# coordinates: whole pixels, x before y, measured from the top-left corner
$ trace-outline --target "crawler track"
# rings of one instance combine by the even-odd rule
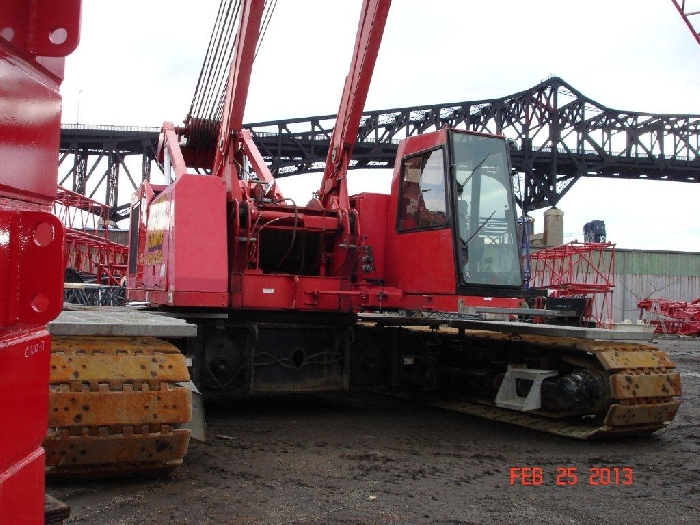
[[[578,439],[591,439],[629,435],[649,434],[663,428],[672,422],[680,405],[681,381],[674,364],[665,353],[650,345],[625,342],[589,340],[565,337],[550,337],[527,335],[514,336],[509,334],[483,331],[468,331],[463,335],[467,344],[510,347],[515,354],[519,351],[536,351],[546,355],[557,355],[564,361],[582,363],[582,367],[605,374],[609,383],[609,400],[600,412],[583,416],[564,417],[543,411],[521,412],[496,407],[483,400],[466,400],[424,393],[391,391],[392,395],[488,419],[517,425],[535,430]]]
[[[190,380],[184,357],[173,345],[152,337],[106,337],[54,336],[52,342],[49,403],[49,429],[44,444],[47,460],[47,475],[52,478],[77,477],[106,477],[158,473],[171,470],[181,464],[188,447],[190,431],[178,427],[191,419],[192,403],[189,389],[180,385]]]

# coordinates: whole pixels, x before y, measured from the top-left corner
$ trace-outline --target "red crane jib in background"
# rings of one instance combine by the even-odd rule
[[[112,241],[109,237],[110,207],[59,186],[56,200],[53,205],[53,212],[61,221],[65,228],[64,268],[71,268],[80,274],[84,273],[94,275],[98,284],[117,286],[126,274],[128,253],[128,246]]]
[[[647,312],[653,317],[646,320],[647,323],[656,326],[655,333],[664,334],[693,335],[700,334],[700,297],[690,302],[669,300],[665,299],[652,299],[648,298],[638,302],[637,306],[641,309],[640,314]]]
[[[686,5],[686,0],[676,0],[671,0],[693,35],[697,43],[700,44],[700,31],[698,31],[698,27],[700,27],[700,11],[691,11]]]

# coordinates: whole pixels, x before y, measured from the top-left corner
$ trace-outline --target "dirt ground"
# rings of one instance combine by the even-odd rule
[[[151,480],[65,482],[49,484],[46,491],[71,506],[70,524],[381,524],[385,523],[436,524],[546,523],[551,524],[653,524],[700,523],[700,340],[666,340],[657,342],[673,358],[682,374],[684,402],[672,426],[650,437],[581,443],[373,394],[357,393],[259,399],[227,407],[208,406],[209,442],[192,444],[184,465],[166,478]],[[566,482],[566,468],[573,468],[570,485],[558,486],[557,474]],[[518,467],[541,467],[541,483],[534,470],[512,470]],[[520,474],[512,485],[511,475]]]

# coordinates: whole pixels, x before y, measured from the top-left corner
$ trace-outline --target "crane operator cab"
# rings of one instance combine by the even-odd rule
[[[395,169],[392,191],[397,196],[395,229],[387,232],[387,281],[408,293],[428,293],[511,297],[516,288],[522,289],[523,282],[516,228],[515,204],[510,177],[510,161],[506,142],[503,137],[444,128],[438,131],[404,139],[399,147],[399,162]]]

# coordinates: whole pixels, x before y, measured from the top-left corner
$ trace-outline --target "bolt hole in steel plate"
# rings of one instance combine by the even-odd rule
[[[35,228],[33,238],[35,244],[40,247],[45,247],[49,245],[54,239],[54,228],[50,223],[42,222]]]
[[[31,304],[32,309],[37,313],[41,313],[46,312],[48,308],[50,303],[50,299],[46,295],[42,293],[37,293],[33,298]]]
[[[66,42],[68,37],[68,33],[66,29],[61,27],[53,30],[49,34],[49,40],[55,45],[61,45]]]
[[[292,356],[292,360],[296,368],[300,368],[305,360],[305,354],[304,349],[300,347],[296,347],[293,351]]]
[[[10,27],[6,27],[1,30],[0,31],[0,37],[1,37],[11,42],[15,35],[14,29]]]

